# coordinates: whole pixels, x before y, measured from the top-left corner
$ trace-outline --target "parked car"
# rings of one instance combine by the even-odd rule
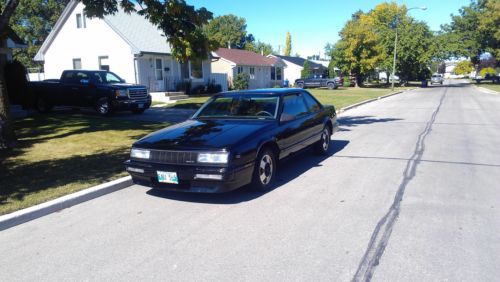
[[[294,88],[278,88],[220,93],[212,97],[188,120],[148,135],[133,144],[129,160],[125,162],[126,169],[130,174],[134,183],[158,189],[187,192],[198,192],[213,193],[230,191],[251,183],[254,189],[265,191],[271,189],[278,167],[278,161],[308,146],[313,146],[317,153],[326,154],[329,148],[330,136],[338,130],[335,108],[331,105],[325,107],[307,91]]]
[[[436,84],[441,84],[441,85],[443,84],[443,80],[444,80],[442,75],[440,74],[435,74],[431,76],[431,85]]]
[[[478,84],[482,82],[483,81],[491,81],[493,83],[500,83],[500,76],[497,75],[493,75],[489,73],[487,73],[483,79],[483,77],[479,75],[475,77],[475,79]]]
[[[129,110],[139,115],[151,106],[151,98],[145,86],[125,83],[126,82],[113,72],[106,71],[76,70],[67,70],[62,73],[60,80],[46,80],[39,82],[30,82],[30,87],[34,95],[36,108],[41,112],[49,112],[53,106],[93,107],[102,115],[108,115],[115,111],[122,110]]]
[[[310,88],[323,87],[327,87],[330,89],[337,89],[340,85],[337,78],[328,78],[324,77],[321,75],[314,75],[304,79],[299,79],[295,80],[295,86],[299,88]]]

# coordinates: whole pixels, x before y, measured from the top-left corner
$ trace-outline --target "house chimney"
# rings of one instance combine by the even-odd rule
[[[264,48],[262,48],[261,51],[261,55],[264,56]]]
[[[228,41],[228,49],[231,49],[231,43],[232,42]]]

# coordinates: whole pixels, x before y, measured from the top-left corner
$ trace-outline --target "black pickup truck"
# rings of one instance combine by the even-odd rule
[[[108,115],[115,111],[124,110],[129,110],[137,114],[141,114],[151,106],[151,98],[146,87],[140,85],[128,84],[117,75],[112,72],[96,70],[97,71],[85,70],[67,70],[62,73],[60,81],[55,79],[38,82],[31,82],[30,87],[35,98],[37,110],[41,112],[49,112],[53,106],[93,107],[102,115]]]
[[[326,87],[329,89],[336,89],[340,86],[340,81],[338,77],[336,78],[327,78],[320,75],[315,75],[307,78],[303,78],[295,80],[295,86],[299,88],[307,88]]]

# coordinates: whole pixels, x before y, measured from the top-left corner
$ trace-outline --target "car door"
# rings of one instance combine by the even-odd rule
[[[310,93],[306,91],[302,91],[301,94],[305,101],[308,111],[308,115],[307,124],[304,126],[305,130],[305,136],[304,145],[307,146],[319,140],[324,127],[324,122],[326,113],[323,111],[323,107],[321,105]]]
[[[78,91],[78,79],[77,75],[78,71],[66,71],[63,75],[62,79],[61,80],[61,88],[59,94],[60,95],[58,99],[60,103],[59,102],[60,105],[69,106],[75,106],[76,102],[74,101],[76,94]]]
[[[280,116],[280,129],[277,137],[278,145],[282,153],[281,153],[280,157],[284,157],[303,148],[304,148],[304,140],[307,139],[308,129],[311,123],[311,116],[300,91],[296,93],[283,96],[282,108],[282,112]]]

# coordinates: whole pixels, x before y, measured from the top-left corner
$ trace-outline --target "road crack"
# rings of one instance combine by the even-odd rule
[[[386,214],[378,222],[369,242],[368,246],[355,274],[352,281],[370,281],[377,265],[378,265],[388,243],[394,226],[398,218],[402,202],[406,188],[410,182],[415,177],[417,167],[420,163],[425,149],[425,138],[431,133],[433,124],[445,98],[448,88],[446,88],[440,99],[438,106],[433,113],[429,122],[427,122],[425,129],[419,135],[416,143],[414,152],[408,161],[405,169],[403,173],[403,178],[398,188],[391,206]]]

